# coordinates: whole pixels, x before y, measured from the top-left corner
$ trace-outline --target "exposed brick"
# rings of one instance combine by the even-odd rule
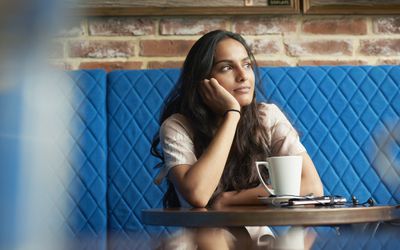
[[[358,65],[371,64],[400,64],[400,17],[380,15],[362,16],[315,16],[305,15],[283,16],[262,15],[258,16],[210,16],[198,17],[194,16],[182,17],[177,16],[173,17],[99,17],[73,18],[60,30],[48,50],[49,56],[58,68],[67,69],[106,67],[110,69],[129,68],[177,68],[181,67],[183,59],[198,36],[215,29],[223,28],[243,34],[257,57],[263,59],[258,61],[261,66],[318,65],[340,65],[345,64]],[[371,30],[366,31],[366,23],[371,21]],[[108,40],[105,36],[114,36]],[[147,57],[142,62],[141,57]],[[119,58],[110,60],[106,58]]]
[[[375,56],[396,56],[400,55],[400,39],[373,39],[369,40],[361,40],[360,42],[360,46],[359,50],[362,55]]]
[[[329,65],[333,65],[331,66],[338,65],[365,65],[370,64],[366,61],[358,60],[300,60],[297,64],[298,66],[313,65],[311,66]]]
[[[295,17],[240,17],[233,20],[232,31],[245,35],[254,35],[273,34],[288,33],[296,31],[296,21]]]
[[[300,56],[323,55],[333,55],[337,56],[348,55],[352,55],[352,51],[353,47],[350,41],[344,40],[324,40],[302,41],[292,40],[290,41],[285,41],[284,44],[286,51],[289,56]]]
[[[168,57],[175,56],[186,56],[195,41],[189,40],[144,40],[140,42],[140,49],[141,47],[140,56],[164,56]]]
[[[131,35],[135,36],[148,35],[154,35],[156,30],[155,26],[156,26],[155,20],[148,18],[121,17],[120,17],[114,17],[110,18],[94,18],[89,20],[89,34],[93,36],[126,36]]]
[[[77,19],[75,20],[70,20],[62,25],[62,27],[56,32],[56,36],[63,37],[72,37],[83,36],[85,33],[84,25],[83,24],[83,20]]]
[[[309,19],[303,22],[302,30],[304,33],[317,34],[335,34],[362,35],[367,34],[367,23],[366,18],[344,18],[331,18],[325,19],[327,18]]]
[[[377,61],[377,64],[380,65],[400,65],[400,59],[381,59]]]
[[[288,62],[279,60],[257,60],[258,67],[259,65],[260,67],[267,66],[271,66],[275,67],[276,65],[276,67],[283,66],[290,66],[290,64]]]
[[[269,39],[256,39],[252,40],[248,39],[247,41],[252,50],[254,54],[269,54],[267,55],[276,54],[283,51],[280,41]]]
[[[162,19],[160,22],[160,35],[199,35],[204,34],[210,31],[218,29],[226,29],[226,19],[220,18],[170,18],[166,19]]]
[[[147,63],[147,68],[153,69],[164,68],[181,68],[183,65],[183,61],[163,61],[165,62],[157,61],[151,61]]]
[[[129,57],[134,55],[134,47],[130,42],[126,41],[96,41],[81,40],[77,41],[70,41],[68,45],[69,45],[68,50],[68,55],[71,57],[99,58],[106,58],[125,57]]]
[[[373,19],[372,18],[373,28],[373,32],[376,33],[400,34],[400,17],[378,17]]]
[[[100,68],[104,69],[108,72],[113,70],[128,69],[141,69],[143,63],[135,61],[131,62],[130,61],[126,62],[106,62],[96,61],[94,62],[82,62],[79,66],[80,69],[93,69]]]

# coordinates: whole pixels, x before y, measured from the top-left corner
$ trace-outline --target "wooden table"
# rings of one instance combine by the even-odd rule
[[[336,207],[296,207],[286,208],[269,207],[265,205],[257,206],[235,206],[216,209],[197,208],[193,209],[178,208],[172,209],[150,209],[142,211],[142,220],[144,224],[153,225],[190,227],[215,227],[238,226],[279,226],[283,225],[302,226],[334,225],[399,220],[400,218],[400,205],[394,206],[350,207],[346,206]]]

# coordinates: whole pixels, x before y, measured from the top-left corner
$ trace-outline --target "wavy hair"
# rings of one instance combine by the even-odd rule
[[[196,42],[190,50],[184,62],[180,76],[175,87],[168,97],[160,118],[160,125],[170,116],[175,113],[179,113],[185,116],[189,120],[194,132],[194,142],[195,152],[197,159],[203,153],[210,143],[216,130],[217,122],[217,116],[204,102],[199,92],[199,87],[202,80],[210,77],[211,72],[214,62],[215,52],[217,44],[224,39],[230,38],[239,42],[244,46],[251,61],[253,70],[255,75],[255,85],[261,89],[261,81],[257,64],[253,54],[250,49],[245,40],[238,34],[222,30],[215,30],[204,35]],[[270,154],[270,149],[268,145],[268,136],[263,125],[261,124],[255,92],[254,97],[251,103],[241,109],[241,116],[230,152],[220,182],[209,203],[219,194],[225,191],[240,190],[257,186],[259,182],[254,164],[255,161]],[[178,207],[180,206],[178,197],[172,183],[168,180],[168,189],[164,197],[164,207]],[[153,139],[151,150],[152,154],[162,160],[158,167],[162,166],[164,162],[162,151],[159,146],[160,142],[159,134],[156,134]]]

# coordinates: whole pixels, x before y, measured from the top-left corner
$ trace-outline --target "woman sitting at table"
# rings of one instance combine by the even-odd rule
[[[255,91],[255,84],[261,85],[256,61],[249,47],[240,35],[228,31],[216,30],[206,34],[194,44],[186,58],[177,85],[168,98],[161,117],[160,134],[154,138],[151,152],[163,160],[161,170],[156,179],[157,184],[167,175],[169,187],[164,198],[164,206],[169,207],[201,207],[260,204],[257,197],[269,195],[259,181],[255,167],[255,161],[264,159],[269,156],[288,155],[301,155],[303,159],[301,187],[301,195],[312,193],[317,196],[323,193],[322,184],[312,161],[300,141],[296,131],[282,112],[276,105],[256,102]],[[257,240],[260,235],[268,234],[268,227],[246,227],[253,239]],[[162,151],[157,149],[160,143]]]

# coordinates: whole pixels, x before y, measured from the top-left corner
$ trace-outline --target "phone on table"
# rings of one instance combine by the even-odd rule
[[[348,200],[344,197],[340,196],[323,196],[319,197],[304,197],[292,198],[288,200],[287,206],[312,205],[330,206],[333,205],[344,205],[347,201]]]

